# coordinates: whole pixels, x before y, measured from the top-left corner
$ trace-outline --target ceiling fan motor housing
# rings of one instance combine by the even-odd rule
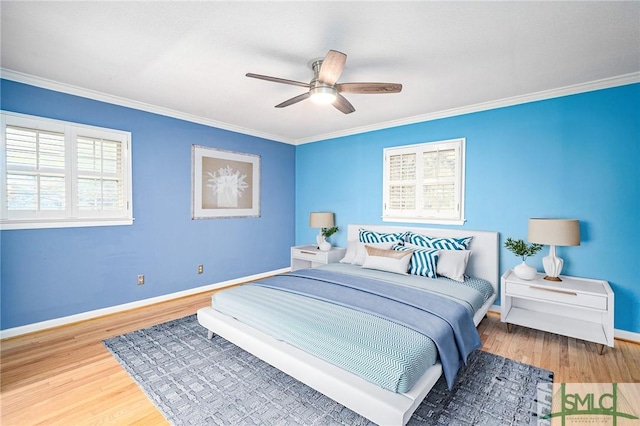
[[[323,104],[329,104],[335,101],[338,92],[334,85],[327,84],[319,80],[319,74],[321,66],[323,62],[322,60],[317,60],[312,63],[311,67],[314,73],[314,77],[310,83],[310,91],[309,89],[310,98],[314,103]]]

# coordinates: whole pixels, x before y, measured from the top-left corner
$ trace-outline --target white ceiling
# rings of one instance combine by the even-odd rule
[[[403,2],[393,1],[319,2],[299,1],[295,2],[87,1],[2,1],[1,6],[1,64],[3,77],[57,87],[70,92],[78,91],[207,124],[290,143],[300,143],[422,120],[473,106],[514,102],[540,92],[549,93],[572,86],[587,87],[599,81],[639,81],[640,69],[640,2],[545,2]],[[357,110],[346,116],[331,106],[316,105],[308,100],[279,110],[274,105],[304,92],[303,88],[247,78],[248,72],[307,82],[313,77],[308,62],[325,55],[330,48],[349,55],[340,82],[373,81],[403,83],[402,93],[372,95],[344,94]]]

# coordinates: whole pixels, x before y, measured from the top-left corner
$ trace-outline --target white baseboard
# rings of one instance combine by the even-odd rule
[[[616,338],[636,343],[640,343],[640,333],[637,333],[624,330],[614,329],[614,338]],[[497,305],[492,305],[489,309],[489,311],[497,313],[501,313],[501,306]]]
[[[191,289],[137,301],[114,306],[53,319],[11,328],[4,330],[0,330],[0,340],[18,336],[25,334],[65,325],[137,308],[154,304],[195,294],[225,287],[259,279],[282,273],[289,272],[291,268],[287,267],[281,269],[253,275],[198,287]]]
[[[624,330],[614,329],[614,338],[617,338],[623,340],[630,341],[636,343],[640,343],[640,333],[637,333]]]

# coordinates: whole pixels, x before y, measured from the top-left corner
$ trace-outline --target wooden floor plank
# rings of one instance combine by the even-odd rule
[[[102,340],[195,313],[199,308],[210,305],[212,291],[35,333],[3,340],[0,344],[1,385],[0,390],[0,422],[3,426],[50,425],[67,425],[72,424],[95,425],[129,424],[150,425],[167,424],[166,420],[103,345]],[[556,382],[640,382],[640,344],[616,340],[616,348],[606,348],[604,355],[598,355],[593,344],[517,326],[509,333],[497,314],[490,313],[478,327],[483,343],[482,350],[554,371]]]

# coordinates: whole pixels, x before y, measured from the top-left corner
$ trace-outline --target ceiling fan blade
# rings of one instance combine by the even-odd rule
[[[277,108],[281,108],[286,107],[299,102],[308,98],[309,98],[310,94],[311,93],[307,92],[287,100],[275,106]]]
[[[323,60],[318,75],[318,79],[322,82],[329,85],[334,85],[342,73],[346,60],[347,54],[333,50],[329,50],[329,51]]]
[[[346,98],[339,94],[338,93],[336,99],[333,103],[333,106],[345,114],[347,114],[351,113],[355,111],[355,109],[352,105]]]
[[[345,93],[373,94],[390,93],[399,93],[402,89],[402,84],[390,83],[357,82],[355,83],[344,83],[335,85],[338,92]]]
[[[250,73],[246,73],[246,77],[249,77],[268,81],[292,85],[308,88],[310,88],[310,84],[286,79]]]

